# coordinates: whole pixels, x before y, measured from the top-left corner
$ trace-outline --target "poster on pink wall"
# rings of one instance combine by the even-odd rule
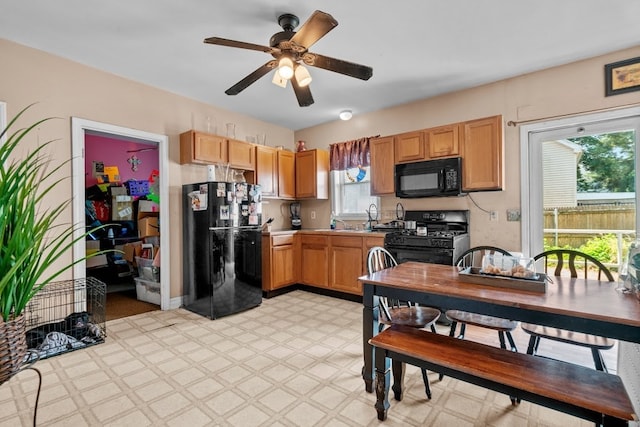
[[[129,180],[141,181],[148,180],[153,173],[159,169],[159,162],[157,144],[123,140],[100,135],[86,134],[85,139],[85,189],[104,182],[125,184]]]

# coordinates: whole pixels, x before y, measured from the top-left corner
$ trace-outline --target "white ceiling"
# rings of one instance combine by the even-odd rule
[[[295,130],[335,120],[340,110],[349,109],[358,114],[482,84],[634,46],[640,45],[640,0],[449,0],[327,0],[320,2],[301,0],[240,0],[234,1],[178,0],[56,0],[0,0],[0,37],[42,50],[140,82]],[[268,46],[271,35],[282,30],[276,22],[281,13],[292,13],[300,17],[300,25],[317,9],[330,13],[340,24],[311,48],[312,52],[373,67],[373,78],[364,81],[316,68],[309,68],[313,78],[311,90],[316,103],[308,107],[299,108],[291,86],[283,89],[271,83],[272,73],[268,74],[236,96],[228,96],[223,92],[270,59],[267,53],[205,44],[203,38],[214,36]]]

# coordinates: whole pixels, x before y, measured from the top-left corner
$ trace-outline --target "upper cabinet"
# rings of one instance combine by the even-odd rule
[[[503,186],[503,140],[502,115],[435,127],[412,132],[371,139],[370,143],[371,163],[371,194],[381,196],[394,194],[394,174],[395,164],[416,162],[439,158],[462,157],[463,191],[467,192],[495,190],[501,190]]]
[[[270,198],[291,199],[295,199],[295,153],[284,150],[279,150],[273,147],[258,145],[255,147],[256,155],[256,183],[261,185],[262,193],[263,197]]]
[[[180,135],[180,164],[190,163],[203,164],[213,164],[222,162],[226,163],[228,160],[228,154],[227,150],[228,146],[226,138],[214,135],[198,132],[191,130]]]
[[[254,145],[243,141],[231,140],[221,136],[191,130],[180,134],[180,163],[184,164],[188,163],[203,164],[229,163],[232,168],[253,171],[255,168],[255,154]]]
[[[255,156],[256,154],[255,149],[255,145],[247,142],[229,139],[228,142],[228,161],[231,167],[238,169],[251,170],[251,171],[255,170],[255,163],[256,165]]]
[[[296,171],[295,167],[296,161],[296,154],[290,151],[282,150],[277,150],[277,159],[278,191],[278,196],[282,199],[295,199],[296,195]]]
[[[277,155],[277,150],[272,147],[259,145],[255,147],[256,153],[256,184],[260,184],[263,197],[278,197],[278,178]]]
[[[399,134],[395,136],[395,162],[398,163],[414,162],[426,159],[425,142],[424,133],[420,131]]]
[[[370,140],[370,156],[371,162],[370,171],[371,175],[370,188],[370,193],[375,196],[390,195],[394,194],[394,170],[395,166],[394,149],[394,136],[375,138]]]
[[[462,130],[462,137],[463,141],[462,149],[463,191],[501,190],[503,186],[502,133],[502,116],[498,115],[481,119],[464,122]]]
[[[296,175],[295,185],[296,199],[328,199],[328,195],[329,155],[329,151],[314,149],[295,153],[295,177]]]
[[[460,134],[461,124],[455,124],[448,125],[395,135],[394,137],[395,143],[395,163],[407,163],[432,159],[447,157],[451,157],[460,155]]]
[[[424,130],[425,136],[425,144],[427,148],[427,154],[430,159],[445,157],[458,156],[460,153],[460,124],[452,124],[428,129]]]

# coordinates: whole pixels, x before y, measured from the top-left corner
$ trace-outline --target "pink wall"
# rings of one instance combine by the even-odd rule
[[[130,179],[139,180],[148,180],[152,171],[159,169],[158,149],[132,153],[127,151],[155,147],[152,145],[144,144],[96,135],[91,135],[87,134],[85,137],[85,187],[89,187],[94,185],[98,182],[92,175],[92,161],[102,161],[105,166],[117,166],[119,170],[122,184]],[[127,160],[134,155],[140,160],[137,171],[133,171],[131,165]]]

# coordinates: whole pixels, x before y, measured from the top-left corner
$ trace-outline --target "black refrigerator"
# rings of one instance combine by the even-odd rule
[[[185,308],[201,315],[214,319],[258,306],[262,300],[261,249],[261,223],[262,211],[260,186],[245,183],[205,182],[183,185],[183,303]]]

